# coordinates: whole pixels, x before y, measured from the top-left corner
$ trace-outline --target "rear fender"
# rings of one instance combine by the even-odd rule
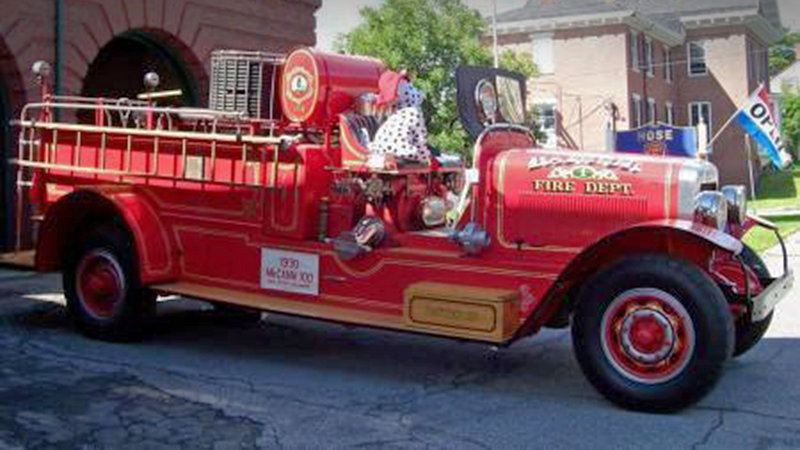
[[[738,257],[744,246],[738,239],[710,227],[684,220],[660,220],[638,224],[608,236],[588,247],[571,262],[545,297],[539,309],[532,314],[521,328],[519,336],[532,334],[554,317],[571,313],[576,305],[575,300],[579,289],[587,279],[599,270],[620,259],[634,254],[653,253],[666,254],[692,262],[719,284],[730,287],[735,292],[745,292],[748,288],[753,291],[757,278],[745,278]]]
[[[177,277],[175,246],[170,239],[152,203],[132,188],[106,187],[99,186],[88,189],[80,189],[62,198],[48,209],[37,243],[36,268],[41,271],[50,271],[60,269],[72,245],[77,244],[81,235],[95,225],[117,222],[129,231],[134,240],[138,258],[142,284],[149,284],[168,281]]]

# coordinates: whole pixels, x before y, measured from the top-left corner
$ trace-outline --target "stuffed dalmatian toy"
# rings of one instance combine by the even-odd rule
[[[391,71],[386,71],[379,80],[380,93],[377,102],[379,107],[386,107],[396,104],[396,110],[379,128],[370,146],[370,151],[375,158],[371,158],[371,165],[385,165],[380,161],[385,161],[387,155],[392,155],[399,160],[407,160],[426,164],[430,163],[431,154],[427,146],[427,129],[421,106],[425,98],[424,92],[415,88],[405,74]]]

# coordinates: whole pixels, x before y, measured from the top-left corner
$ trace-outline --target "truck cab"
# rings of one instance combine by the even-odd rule
[[[576,355],[589,380],[611,401],[635,409],[673,410],[695,402],[713,386],[729,357],[746,352],[765,334],[774,307],[793,283],[791,271],[774,278],[740,237],[754,225],[775,229],[768,221],[748,215],[742,187],[719,187],[716,168],[707,161],[538,148],[531,130],[525,126],[525,79],[499,69],[463,67],[456,74],[460,119],[475,143],[466,158],[434,158],[430,164],[370,164],[370,142],[386,116],[370,102],[386,65],[371,58],[326,54],[302,47],[286,55],[220,51],[212,61],[211,109],[156,107],[157,92],[145,93],[139,101],[58,97],[48,93],[46,72],[37,73],[43,84],[43,101],[26,106],[19,121],[18,186],[18,255],[27,250],[39,271],[62,270],[68,310],[82,333],[104,340],[129,341],[145,337],[159,295],[184,295],[221,305],[507,346],[546,327],[571,327]],[[238,86],[234,74],[248,82]],[[23,229],[35,230],[26,240]]]

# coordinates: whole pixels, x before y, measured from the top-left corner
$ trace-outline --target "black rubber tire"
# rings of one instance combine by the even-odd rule
[[[575,355],[587,379],[609,400],[625,408],[653,412],[668,412],[680,409],[696,402],[712,389],[719,378],[725,363],[732,353],[734,340],[733,320],[724,294],[709,276],[690,263],[661,255],[640,255],[623,259],[594,275],[582,288],[573,320],[572,333]],[[615,298],[624,292],[638,288],[655,288],[673,296],[687,312],[695,331],[695,346],[684,367],[670,379],[659,383],[648,383],[632,380],[616,368],[604,351],[600,335],[604,314]]]
[[[763,337],[766,333],[771,323],[773,316],[772,311],[765,319],[756,322],[750,321],[746,315],[735,321],[736,334],[736,338],[734,353],[734,357],[739,357],[754,347]],[[761,280],[766,280],[772,278],[766,265],[757,253],[749,247],[745,246],[741,254],[742,259],[756,274]]]
[[[63,273],[63,286],[67,302],[67,309],[75,325],[82,333],[91,338],[114,342],[135,342],[147,337],[156,309],[156,294],[141,285],[133,240],[129,234],[115,227],[103,226],[90,231],[76,246],[65,261]],[[77,286],[77,273],[79,264],[91,251],[103,251],[116,261],[121,270],[125,288],[118,305],[109,317],[98,317],[88,311],[86,306],[79,296]]]

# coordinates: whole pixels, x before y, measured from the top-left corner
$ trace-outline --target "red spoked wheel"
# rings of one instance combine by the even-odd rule
[[[677,376],[687,365],[695,347],[695,330],[690,316],[685,307],[672,295],[659,289],[647,288],[640,288],[626,291],[613,300],[602,319],[602,347],[609,360],[620,373],[633,381],[644,383],[663,383]]]
[[[609,400],[632,409],[652,411],[672,411],[693,403],[703,397],[713,386],[721,374],[723,366],[733,350],[734,336],[733,319],[723,293],[710,277],[690,263],[663,255],[642,255],[623,259],[600,271],[583,285],[574,314],[572,331],[575,354],[587,378]]]
[[[100,249],[94,249],[86,254],[79,263],[76,272],[76,279],[77,295],[88,314],[98,319],[108,319],[113,317],[115,311],[122,303],[126,289],[126,284],[124,272],[120,264],[108,250]]]
[[[132,237],[127,232],[110,226],[102,226],[89,232],[72,253],[65,263],[63,281],[68,310],[76,326],[89,337],[118,342],[139,340],[146,335],[149,322],[155,311],[156,294],[141,285],[137,269],[138,263]]]

